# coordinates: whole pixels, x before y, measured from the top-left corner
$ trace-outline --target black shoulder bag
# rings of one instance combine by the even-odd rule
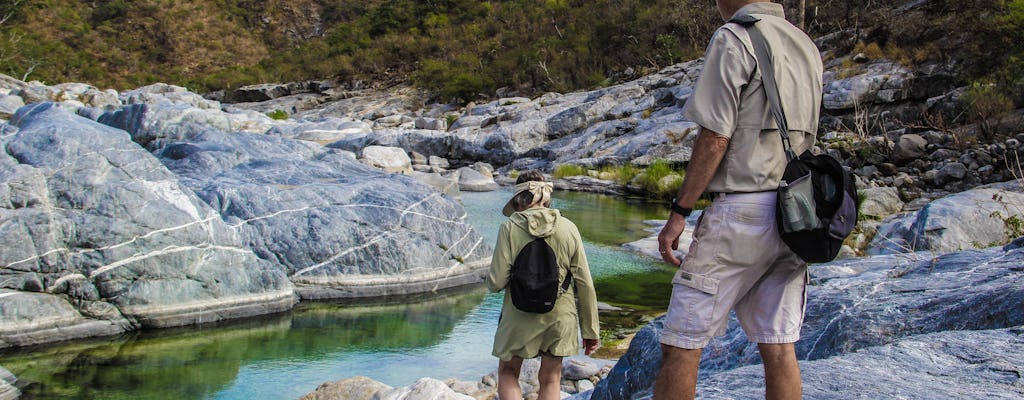
[[[797,158],[791,146],[788,127],[775,78],[769,44],[755,24],[760,19],[747,15],[730,20],[745,27],[751,38],[757,63],[761,70],[763,84],[773,116],[778,126],[787,160],[787,164],[777,192],[776,219],[779,234],[788,247],[806,262],[825,262],[833,260],[838,253],[844,240],[854,229],[858,217],[856,188],[851,172],[832,157],[826,154],[815,155],[808,149]]]

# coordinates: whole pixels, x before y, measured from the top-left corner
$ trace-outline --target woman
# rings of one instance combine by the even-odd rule
[[[560,392],[562,357],[579,354],[578,332],[582,331],[585,354],[590,354],[599,347],[599,331],[595,292],[581,238],[576,226],[554,209],[550,208],[552,186],[539,171],[526,171],[519,176],[512,197],[504,207],[503,213],[510,218],[501,225],[487,281],[491,291],[496,292],[506,288],[510,278],[510,271],[519,250],[537,237],[543,237],[556,254],[559,278],[562,282],[571,270],[572,283],[566,291],[559,294],[551,311],[540,314],[521,311],[513,305],[510,294],[506,291],[492,354],[500,359],[498,386],[499,398],[503,400],[523,399],[518,380],[523,359],[541,356],[539,400],[558,400]]]

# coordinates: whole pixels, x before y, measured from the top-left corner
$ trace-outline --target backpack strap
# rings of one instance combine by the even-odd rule
[[[563,282],[562,283],[559,294],[563,293],[567,291],[568,291],[569,286],[573,281],[573,275],[570,267],[567,272],[566,276]]]
[[[566,276],[560,287],[559,295],[567,291],[570,285],[573,281],[573,277],[572,273],[571,268],[568,268]],[[535,240],[543,240],[546,244],[546,238],[536,237]]]
[[[787,162],[792,160],[796,157],[790,141],[788,125],[782,105],[778,87],[775,77],[773,63],[770,50],[770,45],[755,24],[761,20],[751,15],[741,15],[728,21],[745,27],[751,38],[758,67],[762,69],[762,82],[773,116],[777,124],[782,140]]]

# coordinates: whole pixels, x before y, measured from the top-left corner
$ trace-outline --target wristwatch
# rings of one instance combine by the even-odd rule
[[[684,217],[688,217],[692,212],[692,208],[685,208],[677,204],[675,198],[671,201],[670,206],[671,211],[676,213]]]

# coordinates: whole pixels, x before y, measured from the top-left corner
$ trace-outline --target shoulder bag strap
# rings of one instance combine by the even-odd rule
[[[790,141],[788,125],[782,105],[777,83],[775,77],[770,49],[770,45],[755,24],[761,20],[751,15],[744,15],[732,19],[728,22],[736,23],[745,27],[751,38],[757,63],[761,70],[763,86],[773,115],[782,139],[784,149],[788,162],[795,157]]]

